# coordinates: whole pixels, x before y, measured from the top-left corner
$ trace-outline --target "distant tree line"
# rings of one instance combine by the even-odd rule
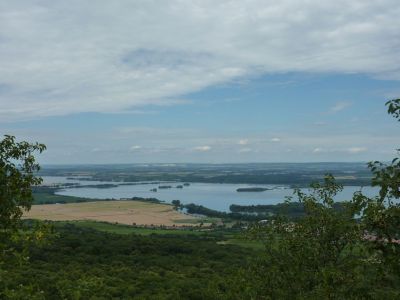
[[[304,215],[304,208],[301,204],[293,203],[289,204],[265,205],[253,205],[249,206],[231,205],[230,208],[230,212],[226,212],[214,210],[203,206],[191,203],[183,206],[189,214],[196,214],[203,215],[209,217],[213,217],[218,218],[253,222],[258,221],[272,217],[274,215],[281,214],[286,215],[290,218],[296,218]]]

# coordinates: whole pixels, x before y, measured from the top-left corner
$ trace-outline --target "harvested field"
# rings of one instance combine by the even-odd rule
[[[194,226],[193,222],[199,219],[193,216],[182,214],[174,210],[171,205],[150,203],[145,202],[124,200],[122,201],[101,201],[81,203],[54,204],[38,205],[33,205],[30,211],[25,213],[23,218],[57,221],[90,220],[101,221],[131,225],[135,223],[137,225]]]

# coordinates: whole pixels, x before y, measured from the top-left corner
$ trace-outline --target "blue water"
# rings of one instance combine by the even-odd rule
[[[275,204],[284,202],[286,196],[292,196],[293,190],[283,186],[269,185],[255,185],[258,187],[275,188],[264,192],[237,192],[236,189],[246,187],[254,187],[254,185],[242,184],[222,184],[200,183],[192,183],[182,189],[174,188],[182,183],[170,183],[166,184],[152,184],[122,185],[117,187],[104,189],[94,188],[69,188],[56,193],[60,195],[75,196],[88,198],[109,199],[113,198],[115,199],[137,197],[149,198],[153,197],[169,203],[173,200],[179,200],[185,204],[193,203],[217,210],[224,211],[229,211],[230,204],[246,205],[269,204]],[[347,186],[336,198],[337,201],[349,200],[355,192],[360,190],[360,187],[352,186]],[[62,177],[57,178],[51,177],[44,177],[45,183],[70,182],[78,182],[75,180],[68,180]],[[366,196],[373,196],[377,195],[378,189],[370,187],[364,187],[362,190]],[[160,185],[173,185],[172,189],[160,189],[156,192],[151,192],[150,189],[156,188]],[[81,185],[92,184],[103,184],[106,182],[89,181],[91,182],[80,181]],[[307,192],[307,189],[302,190]]]

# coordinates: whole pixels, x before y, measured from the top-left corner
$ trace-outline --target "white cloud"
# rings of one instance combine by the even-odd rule
[[[130,151],[135,152],[133,151],[137,151],[143,148],[141,147],[143,146],[135,145],[130,147]]]
[[[383,78],[400,79],[400,62],[398,36],[400,24],[398,0],[364,1],[321,1],[295,0],[269,1],[259,0],[237,1],[178,1],[95,1],[17,1],[0,1],[0,120],[6,121],[83,112],[109,112],[134,111],[145,105],[164,105],[181,103],[185,94],[240,77],[265,73],[300,72],[325,72],[360,73]]]
[[[334,105],[334,106],[330,108],[330,112],[332,113],[336,113],[342,111],[352,105],[352,103],[350,102],[339,102]]]
[[[197,146],[199,147],[194,147],[193,150],[201,152],[206,152],[211,150],[211,147],[209,146]]]
[[[354,127],[345,128],[343,133],[309,132],[299,127],[288,132],[280,132],[270,136],[280,136],[283,141],[272,146],[265,132],[251,133],[251,146],[241,146],[237,144],[242,136],[232,135],[225,136],[226,133],[215,130],[209,132],[205,130],[193,130],[177,128],[137,127],[113,128],[104,129],[99,132],[92,128],[81,128],[83,134],[78,134],[74,131],[48,127],[16,128],[4,127],[0,131],[17,136],[19,140],[38,141],[47,145],[49,150],[45,151],[39,158],[41,163],[102,163],[106,161],[110,163],[126,163],[137,162],[141,163],[162,162],[249,162],[263,161],[270,162],[295,161],[299,162],[320,161],[366,161],[375,160],[388,161],[397,153],[393,150],[398,148],[398,125],[394,121],[393,128],[384,127],[384,129],[376,131],[367,128],[365,133]],[[131,146],[142,146],[141,150],[134,152],[129,151]],[[239,150],[248,148],[253,151],[245,150],[239,155]],[[353,148],[365,148],[365,151],[352,149]],[[200,151],[207,150],[206,146],[211,147],[209,151]],[[99,151],[92,152],[96,147]]]
[[[252,149],[250,148],[242,148],[237,151],[240,153],[245,153],[252,152]]]
[[[316,148],[311,152],[316,153],[320,153],[324,151],[322,148],[317,148],[319,147]]]
[[[238,144],[241,145],[246,145],[250,142],[246,139],[242,139],[240,140],[239,140]]]
[[[272,138],[271,141],[272,142],[279,142],[282,140],[280,138],[274,137],[276,138]]]
[[[367,151],[369,150],[365,147],[350,147],[352,148],[348,148],[347,151],[349,153],[353,154],[357,154],[362,153]]]
[[[314,149],[313,150],[312,152],[316,154],[321,153],[342,153],[359,154],[364,153],[368,151],[368,148],[364,147],[350,147],[345,149],[341,148],[320,148],[318,147]]]

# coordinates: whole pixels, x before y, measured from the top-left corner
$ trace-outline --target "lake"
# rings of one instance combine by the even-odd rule
[[[190,183],[190,186],[185,186],[181,189],[175,187],[179,185],[183,183],[174,183],[150,184],[120,185],[116,187],[108,188],[82,187],[84,188],[68,188],[56,193],[60,195],[73,196],[89,198],[108,199],[113,198],[115,199],[137,197],[150,198],[155,198],[169,203],[173,200],[179,200],[184,204],[194,203],[200,205],[216,210],[223,211],[228,211],[231,204],[245,205],[272,204],[282,203],[286,196],[292,196],[293,190],[284,186],[268,185],[228,184],[198,183]],[[80,183],[81,185],[106,184],[108,183],[119,184],[115,182],[83,181],[66,179],[65,177],[50,177],[44,176],[44,184],[65,183]],[[336,200],[341,201],[350,199],[355,191],[360,190],[360,187],[352,186],[347,186],[341,193],[337,195]],[[255,187],[274,188],[263,192],[237,192],[236,189],[240,188]],[[373,196],[377,194],[378,188],[365,187],[362,190],[366,196]],[[171,189],[158,189],[159,185],[172,185]],[[157,188],[157,193],[149,190]],[[302,189],[304,192],[308,189]]]

